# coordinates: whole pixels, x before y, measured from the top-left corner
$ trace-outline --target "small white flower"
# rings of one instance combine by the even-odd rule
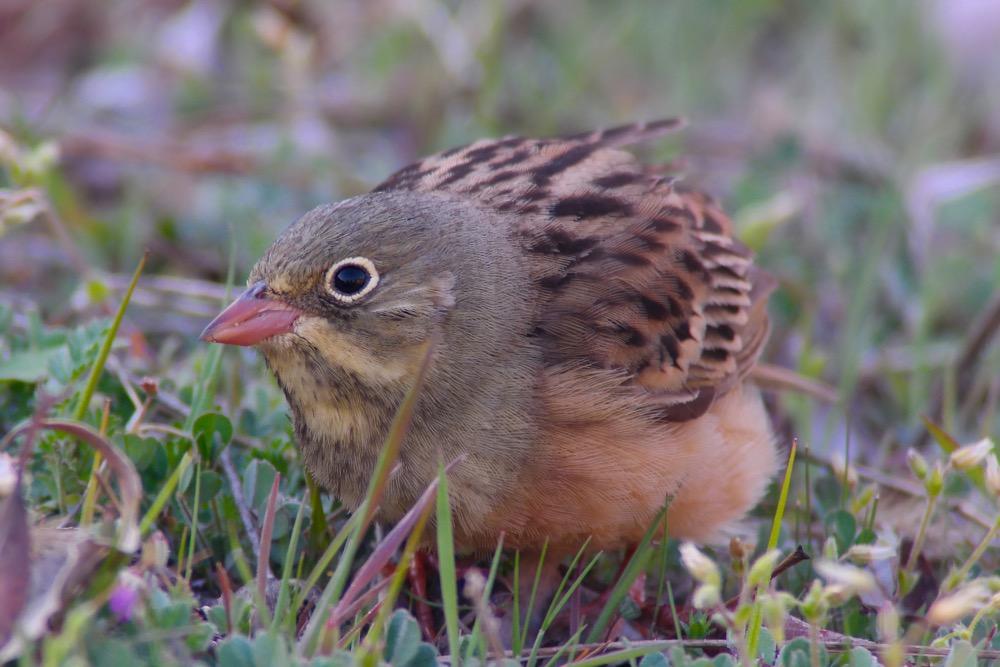
[[[992,439],[985,438],[977,442],[969,445],[967,445],[953,451],[950,456],[950,461],[955,468],[965,471],[969,470],[980,465],[987,456],[993,453],[994,445]]]
[[[13,458],[5,452],[0,452],[0,498],[4,498],[10,495],[15,490],[17,483],[17,469]]]
[[[877,584],[873,576],[868,571],[835,561],[822,560],[817,562],[815,567],[818,573],[825,578],[838,595],[849,595],[877,590]]]
[[[991,596],[988,588],[980,582],[974,582],[959,589],[947,597],[938,599],[932,604],[927,613],[927,621],[932,625],[941,626],[950,625],[975,612],[990,603]]]
[[[764,622],[769,629],[779,645],[783,644],[785,623],[788,614],[788,610],[794,608],[797,604],[797,600],[788,593],[780,592],[765,592],[758,599],[761,606],[762,615]]]
[[[883,642],[888,643],[895,641],[899,635],[899,629],[900,623],[899,614],[892,602],[886,601],[881,607],[878,612],[877,619],[877,624],[879,635]]]
[[[924,481],[929,470],[927,461],[920,453],[913,449],[909,449],[907,452],[907,462],[913,473],[920,481]]]
[[[985,477],[987,489],[996,496],[1000,496],[1000,464],[997,459],[996,455],[991,454],[986,459],[986,468]]]
[[[944,468],[941,461],[936,461],[929,474],[924,481],[924,485],[927,492],[930,496],[935,497],[941,494],[944,484]]]
[[[767,586],[770,582],[771,576],[780,556],[779,550],[774,549],[767,552],[761,556],[754,562],[749,571],[747,579],[748,584],[752,586]]]
[[[822,550],[822,557],[827,560],[837,560],[839,557],[839,549],[835,539],[831,534],[824,542]]]
[[[831,461],[831,468],[837,480],[843,483],[845,482],[849,489],[853,489],[857,486],[859,479],[856,469],[848,463],[843,455],[834,455]]]
[[[890,559],[896,555],[896,551],[893,547],[886,545],[855,544],[844,554],[844,558],[858,565],[866,565],[874,561]]]
[[[161,568],[165,567],[169,557],[170,551],[169,545],[166,540],[162,532],[156,531],[142,544],[141,561],[143,566],[147,568]]]
[[[701,583],[718,588],[721,584],[721,576],[715,563],[701,552],[694,544],[687,542],[680,546],[680,553],[683,564],[693,577]]]
[[[715,607],[721,603],[721,595],[718,586],[708,585],[707,584],[698,587],[695,591],[692,601],[693,606],[697,609],[705,609]]]
[[[486,580],[482,573],[476,568],[471,568],[466,572],[465,579],[465,584],[463,592],[466,598],[472,600],[477,600],[482,597],[486,584]]]

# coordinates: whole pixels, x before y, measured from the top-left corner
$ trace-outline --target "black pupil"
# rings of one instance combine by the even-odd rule
[[[347,265],[337,270],[334,276],[333,285],[336,290],[342,294],[351,295],[356,294],[362,290],[368,284],[370,276],[367,271],[363,268],[356,265]]]

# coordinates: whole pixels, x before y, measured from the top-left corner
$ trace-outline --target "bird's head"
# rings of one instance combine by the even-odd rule
[[[307,356],[311,365],[324,360],[328,366],[346,368],[364,376],[374,373],[406,375],[419,345],[445,324],[448,312],[455,303],[456,274],[473,261],[454,251],[462,232],[462,223],[450,224],[435,206],[435,197],[404,195],[371,195],[316,208],[288,227],[264,254],[250,273],[247,290],[207,326],[201,336],[205,341],[246,346],[259,346],[280,376],[282,358]]]

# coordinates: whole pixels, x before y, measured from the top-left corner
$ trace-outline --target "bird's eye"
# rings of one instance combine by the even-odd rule
[[[379,282],[379,275],[373,263],[369,259],[362,257],[353,257],[337,261],[326,273],[326,288],[331,295],[343,304],[353,304],[371,292]]]

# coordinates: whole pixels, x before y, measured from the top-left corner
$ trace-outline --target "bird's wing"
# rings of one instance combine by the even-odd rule
[[[508,216],[514,237],[522,244],[533,279],[543,294],[535,332],[549,364],[578,364],[620,371],[624,381],[645,389],[662,404],[666,419],[678,421],[697,417],[748,372],[759,355],[770,328],[765,305],[775,280],[752,264],[751,252],[732,236],[731,222],[711,197],[644,169],[630,153],[614,148],[656,137],[681,125],[676,119],[644,124],[636,124],[558,139],[509,138],[486,140],[433,155],[394,174],[375,190],[445,191],[470,197]]]

